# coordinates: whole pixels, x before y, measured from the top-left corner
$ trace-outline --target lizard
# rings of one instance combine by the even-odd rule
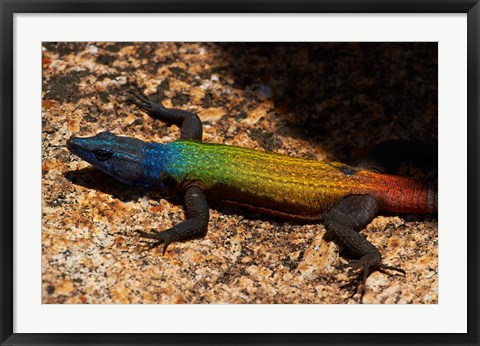
[[[202,142],[202,124],[200,118],[194,113],[174,108],[167,108],[138,93],[130,92],[133,97],[128,100],[152,117],[170,125],[177,125],[180,129],[180,139],[169,143],[145,142],[132,137],[117,136],[111,132],[103,131],[91,137],[71,137],[65,142],[69,151],[104,172],[124,183],[159,189],[174,188],[183,198],[186,214],[185,220],[164,231],[152,230],[148,232],[136,230],[139,235],[150,242],[152,248],[163,244],[163,255],[172,242],[206,235],[209,219],[209,200],[214,200],[282,218],[310,222],[323,222],[326,230],[326,237],[345,249],[353,258],[347,265],[358,272],[362,300],[368,276],[375,271],[391,270],[405,274],[402,268],[385,264],[378,249],[359,233],[380,211],[396,213],[418,213],[433,214],[437,213],[438,197],[436,183],[384,173],[390,169],[379,158],[392,145],[386,144],[356,167],[342,163],[311,160],[235,146]]]

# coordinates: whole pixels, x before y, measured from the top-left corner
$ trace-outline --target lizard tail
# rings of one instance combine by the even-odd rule
[[[436,181],[430,181],[428,185],[428,191],[427,206],[430,211],[431,209],[431,213],[437,213],[438,211],[438,185]]]
[[[389,212],[400,213],[420,213],[433,214],[437,213],[438,205],[438,198],[437,183],[418,180],[395,176],[386,176],[383,187],[376,191],[377,198],[381,203],[381,209]]]

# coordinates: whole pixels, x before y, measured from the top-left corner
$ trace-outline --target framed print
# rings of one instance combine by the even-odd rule
[[[199,344],[278,344],[413,343],[478,344],[478,171],[478,2],[327,2],[217,3],[187,2],[111,3],[25,2],[2,2],[2,238],[2,344]]]

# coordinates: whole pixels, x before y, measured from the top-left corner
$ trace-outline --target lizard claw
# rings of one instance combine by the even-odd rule
[[[152,229],[150,232],[146,232],[141,230],[135,230],[135,232],[141,236],[141,237],[151,239],[158,239],[158,234],[162,233],[156,230]]]
[[[168,246],[173,240],[173,238],[171,234],[169,234],[168,230],[161,232],[152,229],[151,232],[145,232],[141,230],[136,230],[135,232],[144,238],[156,240],[155,242],[147,242],[149,248],[152,249],[158,246],[163,243],[162,255],[165,255],[166,250]]]
[[[370,274],[378,270],[383,271],[382,269],[393,270],[402,273],[404,276],[406,273],[404,270],[398,267],[390,266],[385,264],[381,261],[381,257],[377,254],[374,253],[365,255],[357,260],[352,260],[348,263],[348,267],[351,267],[351,269],[348,273],[349,276],[357,276],[353,279],[353,283],[354,282],[358,281],[352,297],[358,292],[360,292],[360,303],[363,303],[363,299],[365,292],[366,281]],[[357,274],[355,273],[358,269],[359,271]]]
[[[406,275],[406,271],[399,267],[390,266],[383,264],[385,263],[379,263],[381,264],[377,267],[380,269],[384,269],[396,271],[402,273],[404,275]]]
[[[144,96],[142,92],[136,86],[136,91],[131,90],[127,90],[128,94],[132,97],[127,97],[126,101],[131,104],[134,104],[147,113],[152,111],[155,105],[153,102],[148,99],[148,97]]]

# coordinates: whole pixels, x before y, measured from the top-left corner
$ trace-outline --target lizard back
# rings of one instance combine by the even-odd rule
[[[354,194],[370,194],[379,200],[382,209],[391,211],[420,212],[424,209],[428,209],[428,187],[418,181],[406,178],[375,173],[367,170],[362,170],[337,162],[326,162],[304,159],[228,145],[210,144],[186,140],[179,140],[161,146],[161,155],[163,159],[162,170],[179,184],[187,180],[197,181],[206,192],[209,198],[288,218],[303,219],[319,219],[344,197]],[[402,206],[400,211],[395,205]],[[409,198],[414,200],[407,204]]]

